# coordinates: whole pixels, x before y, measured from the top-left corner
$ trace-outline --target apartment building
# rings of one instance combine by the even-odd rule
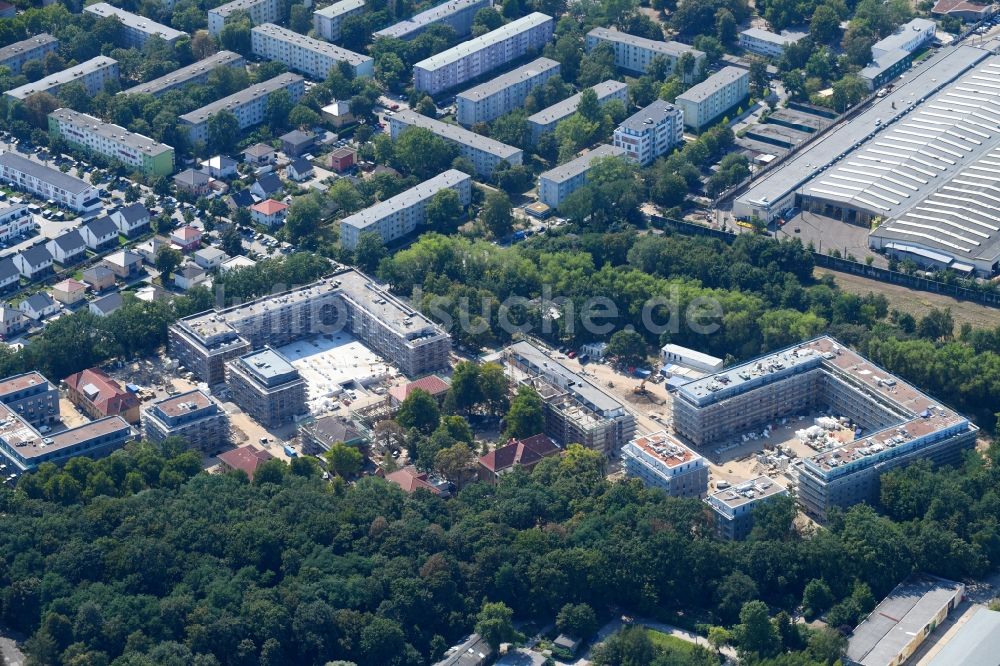
[[[507,371],[511,374],[514,385],[529,385],[539,392],[545,407],[545,434],[564,447],[575,442],[609,456],[617,452],[635,436],[636,424],[634,416],[620,401],[606,393],[586,378],[572,371],[546,352],[526,340],[507,347],[503,353]]]
[[[931,41],[935,38],[937,25],[934,20],[922,18],[915,18],[901,26],[892,34],[876,42],[871,48],[873,60],[897,50],[901,50],[912,53]]]
[[[780,58],[789,45],[797,44],[800,40],[806,37],[809,33],[784,30],[779,34],[761,28],[753,27],[739,32],[739,46],[745,50],[768,58]]]
[[[261,350],[252,352],[226,363],[226,382],[233,400],[244,412],[266,427],[278,427],[290,423],[294,418],[309,413],[306,404],[307,392],[306,383],[297,370],[283,355],[268,346]]]
[[[434,95],[460,85],[465,82],[483,75],[527,54],[540,49],[552,38],[554,26],[553,18],[537,11],[474,39],[470,40],[416,63],[413,69],[414,84],[416,89]]]
[[[585,47],[588,52],[603,43],[610,44],[614,50],[616,67],[633,72],[645,73],[655,58],[661,57],[666,61],[668,74],[675,73],[680,60],[686,53],[693,56],[695,65],[693,71],[681,74],[685,81],[691,81],[696,73],[704,67],[706,54],[686,44],[674,41],[664,42],[640,37],[613,29],[603,28],[593,28],[586,36]]]
[[[544,134],[555,130],[557,124],[574,114],[579,106],[582,95],[578,93],[531,115],[528,119],[532,142],[535,143]],[[608,80],[592,87],[597,96],[598,103],[602,106],[613,100],[620,100],[627,108],[628,100],[627,84],[614,80]]]
[[[18,204],[0,206],[0,240],[6,241],[16,236],[23,235],[33,227],[34,223],[33,217],[28,209],[26,205]]]
[[[659,157],[667,154],[683,142],[684,113],[675,106],[663,100],[656,101],[632,115],[613,131],[613,145],[625,151],[626,156],[644,166],[649,165]]]
[[[119,35],[119,42],[122,47],[142,49],[150,38],[156,36],[171,44],[175,44],[183,37],[187,37],[187,33],[177,30],[144,17],[114,6],[106,2],[100,2],[83,7],[83,11],[94,15],[99,18],[115,17],[120,22]]]
[[[284,0],[235,0],[208,10],[208,30],[213,36],[218,37],[225,25],[236,12],[246,12],[250,17],[253,25],[259,25],[267,23],[282,23],[286,17],[286,6]]]
[[[365,6],[364,0],[342,0],[313,12],[313,24],[316,34],[326,41],[332,42],[340,39],[342,21],[350,17],[364,12]]]
[[[626,155],[625,150],[616,146],[602,144],[594,149],[566,163],[540,174],[538,181],[539,200],[552,208],[558,208],[567,196],[586,184],[588,174],[592,165],[596,160],[606,157]]]
[[[193,390],[154,402],[143,410],[141,418],[143,434],[146,440],[157,443],[171,437],[180,437],[186,439],[191,446],[206,454],[214,454],[230,444],[230,424],[228,415],[214,399],[199,390]]]
[[[111,416],[119,416],[131,424],[137,424],[139,420],[140,401],[136,395],[126,390],[115,380],[98,368],[90,368],[69,376],[63,380],[69,400],[92,419],[96,419]]]
[[[374,60],[369,56],[356,53],[330,43],[308,37],[271,23],[267,23],[253,28],[251,32],[252,51],[258,57],[281,62],[293,70],[320,81],[325,81],[331,70],[337,67],[340,62],[346,62],[350,67],[355,77],[370,77],[374,75]]]
[[[50,137],[60,138],[72,146],[101,155],[111,160],[133,167],[147,176],[170,176],[174,170],[174,149],[141,134],[131,132],[123,127],[105,122],[98,118],[66,108],[60,108],[48,115]]]
[[[226,50],[218,52],[211,56],[158,78],[125,90],[119,93],[123,95],[136,94],[146,94],[158,97],[172,90],[183,88],[189,85],[206,83],[213,70],[221,67],[244,68],[246,63],[242,56]]]
[[[440,23],[451,27],[459,38],[471,34],[473,22],[476,14],[480,9],[492,6],[492,0],[451,0],[421,12],[406,20],[401,21],[387,28],[374,32],[374,38],[394,38],[404,40],[410,40],[421,34],[432,25]]]
[[[52,423],[60,419],[59,390],[39,372],[33,371],[0,380],[0,402],[31,425],[36,427]]]
[[[471,177],[461,171],[450,169],[399,194],[343,219],[341,223],[340,240],[342,247],[352,250],[356,247],[361,234],[367,232],[375,232],[387,243],[412,233],[425,222],[425,209],[428,202],[440,191],[450,189],[456,192],[463,208],[471,203]]]
[[[0,48],[0,66],[8,67],[13,75],[20,74],[22,68],[25,63],[32,60],[43,61],[48,54],[57,51],[60,41],[47,33],[42,33],[35,36]]]
[[[635,437],[623,447],[622,454],[626,475],[630,478],[638,478],[648,487],[661,489],[671,496],[678,497],[701,498],[708,492],[708,467],[703,457],[681,443],[666,431],[659,431],[651,434]]]
[[[523,160],[523,151],[517,148],[475,133],[458,126],[432,119],[411,110],[402,110],[389,118],[390,134],[393,141],[409,127],[421,127],[427,129],[439,137],[455,145],[461,155],[472,162],[478,175],[490,177],[499,163],[504,160],[511,165],[521,165]]]
[[[419,376],[447,366],[451,344],[449,334],[365,275],[353,270],[343,270],[309,285],[220,310],[214,310],[184,318],[169,328],[170,353],[202,380],[212,385],[224,381],[224,363],[266,345],[278,347],[300,339],[345,329],[409,376]]]
[[[700,83],[687,90],[676,98],[675,104],[683,113],[683,125],[696,131],[700,131],[722,117],[749,97],[749,70],[728,65]]]
[[[540,58],[498,77],[460,93],[456,98],[458,123],[467,126],[489,122],[516,109],[523,107],[525,100],[534,88],[543,84],[552,77],[560,73],[560,63],[547,58]]]
[[[46,92],[57,97],[63,85],[73,82],[81,83],[88,94],[95,95],[103,90],[107,83],[113,80],[117,81],[119,77],[119,68],[117,60],[104,56],[98,56],[85,62],[58,72],[32,83],[8,90],[4,94],[16,100],[23,101],[30,95],[41,92]]]
[[[227,110],[235,114],[241,130],[263,122],[265,118],[268,96],[278,90],[287,90],[294,104],[300,99],[305,91],[304,80],[301,76],[289,73],[283,74],[221,99],[179,117],[181,126],[187,127],[190,140],[206,142],[208,138],[208,120],[219,111]]]
[[[721,538],[729,540],[742,540],[749,536],[754,524],[754,510],[762,504],[779,497],[788,495],[788,490],[764,475],[729,488],[712,493],[704,501],[712,509],[717,533]]]
[[[18,189],[32,193],[45,200],[51,199],[66,207],[81,213],[88,213],[100,209],[101,203],[97,188],[82,180],[24,157],[14,152],[0,153],[0,180]]]

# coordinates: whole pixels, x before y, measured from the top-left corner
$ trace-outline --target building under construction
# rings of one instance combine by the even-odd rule
[[[529,385],[539,393],[545,406],[545,434],[564,446],[577,443],[606,455],[616,453],[635,436],[636,425],[635,418],[620,401],[609,395],[587,380],[560,363],[544,351],[530,343],[521,341],[504,350],[505,365],[516,386]]]

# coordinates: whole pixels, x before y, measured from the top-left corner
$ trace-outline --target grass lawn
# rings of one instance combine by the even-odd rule
[[[689,658],[698,646],[682,639],[653,629],[647,629],[646,632],[653,643],[658,649],[669,652],[682,655]]]

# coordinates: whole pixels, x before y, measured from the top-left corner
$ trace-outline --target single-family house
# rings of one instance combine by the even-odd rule
[[[321,113],[324,119],[337,128],[341,127],[354,121],[354,117],[351,112],[349,100],[338,100],[322,108]]]
[[[22,276],[31,280],[36,279],[53,271],[53,256],[43,244],[38,244],[22,251],[14,256],[14,262]]]
[[[112,247],[118,244],[119,234],[118,227],[110,217],[106,216],[102,216],[86,223],[80,226],[79,230],[87,247],[95,251],[99,252]]]
[[[48,293],[42,292],[38,292],[21,301],[18,308],[24,315],[33,320],[38,321],[59,311],[60,306]]]
[[[21,274],[12,257],[7,257],[0,260],[0,290],[10,289],[19,286]]]
[[[104,258],[101,263],[114,273],[117,278],[128,280],[138,276],[141,270],[142,260],[141,255],[128,250],[122,250],[113,253]]]
[[[51,292],[53,298],[64,305],[73,305],[84,299],[88,286],[82,282],[71,278],[69,278],[53,285]]]
[[[250,207],[251,217],[255,223],[271,227],[277,227],[284,223],[287,215],[288,205],[273,199],[267,199]]]
[[[105,317],[111,314],[123,306],[124,300],[120,292],[116,291],[105,296],[89,302],[89,309],[92,314],[101,317]]]
[[[195,196],[203,196],[208,194],[211,188],[210,185],[211,178],[205,173],[189,168],[173,176],[173,181],[178,190],[189,193]]]
[[[513,439],[507,444],[497,448],[480,457],[478,463],[478,477],[481,482],[496,483],[499,477],[519,466],[529,471],[539,462],[546,457],[558,454],[561,450],[552,439],[542,433],[520,440]]]
[[[307,152],[314,146],[316,139],[316,135],[311,132],[295,129],[285,134],[280,137],[282,144],[282,152],[290,158],[298,157]]]
[[[7,339],[20,333],[25,330],[29,321],[21,311],[15,308],[5,305],[0,306],[0,337]]]
[[[251,193],[256,199],[261,200],[269,198],[280,192],[283,188],[280,178],[276,175],[271,173],[261,175],[255,183],[251,187]]]
[[[99,265],[87,269],[83,271],[82,276],[83,282],[87,284],[93,292],[98,293],[115,285],[116,277],[114,273],[105,266]]]
[[[237,170],[237,161],[227,156],[217,155],[200,162],[201,170],[212,178],[222,179],[236,176]]]
[[[138,300],[152,303],[158,301],[171,298],[170,293],[158,286],[154,285],[147,285],[135,290],[135,295]]]
[[[220,272],[225,273],[234,269],[252,267],[256,265],[255,261],[243,255],[238,255],[222,262],[220,266]]]
[[[134,250],[140,255],[145,262],[151,265],[155,264],[156,258],[160,250],[171,246],[170,242],[159,236],[155,236],[135,246]]]
[[[174,285],[183,290],[188,290],[200,284],[209,278],[205,270],[194,264],[188,264],[183,268],[174,272]]]
[[[285,173],[287,178],[296,182],[301,182],[312,178],[315,172],[312,164],[307,160],[303,158],[295,158],[286,168]]]
[[[117,382],[100,369],[92,368],[71,375],[63,380],[66,386],[68,399],[94,420],[111,416],[119,416],[129,423],[136,424],[140,419],[140,401],[134,394],[126,390]]]
[[[114,212],[110,216],[118,228],[119,232],[131,238],[138,236],[149,231],[151,218],[151,213],[142,203],[135,202],[118,211]]]
[[[225,472],[241,470],[252,480],[257,468],[263,463],[274,458],[269,452],[259,449],[249,444],[244,446],[221,453],[218,457],[221,471]]]
[[[263,143],[259,143],[249,147],[243,151],[244,162],[254,167],[266,166],[274,163],[276,154],[275,150],[269,145]]]
[[[193,255],[193,259],[198,266],[209,271],[214,270],[220,266],[222,262],[229,258],[227,254],[221,250],[213,247],[207,247],[196,251]]]
[[[409,494],[421,489],[437,495],[448,495],[447,489],[448,487],[446,483],[433,483],[426,472],[418,472],[414,466],[410,465],[384,475],[386,480],[399,486],[405,492]]]
[[[356,150],[344,146],[333,151],[329,156],[329,165],[331,169],[338,173],[342,173],[354,166],[356,159]]]
[[[225,200],[228,207],[233,211],[252,206],[255,201],[249,189],[241,189],[228,195]]]
[[[189,252],[195,250],[200,247],[202,236],[202,232],[196,228],[189,225],[185,225],[171,232],[170,240],[175,245],[183,252]]]
[[[87,246],[83,237],[79,230],[74,229],[60,235],[47,242],[45,246],[52,256],[55,261],[64,266],[72,264],[82,260],[86,257]]]

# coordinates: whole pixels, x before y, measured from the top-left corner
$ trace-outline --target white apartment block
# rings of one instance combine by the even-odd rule
[[[558,208],[567,196],[586,184],[587,176],[594,161],[601,158],[612,156],[625,156],[625,151],[620,147],[603,144],[589,152],[555,168],[540,174],[538,181],[539,200],[552,208]]]
[[[342,21],[352,16],[362,13],[365,8],[365,0],[341,0],[331,5],[315,11],[313,15],[313,24],[315,32],[324,40],[332,42],[340,38]]]
[[[119,94],[148,94],[158,98],[169,91],[197,83],[205,83],[213,70],[222,67],[245,68],[245,60],[241,55],[228,51],[220,51],[211,56],[158,78],[120,92]]]
[[[99,18],[116,17],[120,23],[120,37],[123,45],[132,48],[142,48],[151,37],[157,36],[172,44],[188,34],[104,2],[99,2],[85,7],[83,11],[94,15]]]
[[[48,53],[54,52],[58,49],[59,41],[48,33],[42,33],[33,37],[0,48],[0,66],[7,66],[13,74],[19,74],[24,63],[33,60],[43,60]]]
[[[746,99],[749,94],[749,71],[728,65],[704,81],[696,85],[677,97],[675,103],[683,112],[684,125],[696,131],[700,131]]]
[[[409,127],[423,127],[441,138],[457,146],[461,155],[473,163],[477,174],[488,177],[492,175],[496,167],[503,160],[513,166],[523,164],[523,151],[519,149],[467,130],[459,126],[432,119],[410,110],[403,110],[389,118],[390,136],[394,140]]]
[[[936,23],[932,20],[920,18],[915,18],[902,26],[893,34],[888,36],[877,42],[872,47],[872,59],[876,60],[896,50],[900,50],[912,53],[925,44],[933,40],[936,34]]]
[[[545,14],[534,12],[490,32],[423,60],[414,65],[414,84],[416,89],[433,95],[452,88],[500,67],[535,50],[540,50],[552,38],[555,20]]]
[[[645,166],[682,143],[684,121],[683,112],[672,104],[663,100],[657,100],[631,116],[615,129],[613,136],[614,145],[623,149],[628,157]]]
[[[45,200],[51,199],[64,206],[73,210],[86,213],[98,210],[101,206],[98,190],[83,180],[73,177],[12,152],[0,153],[0,180],[9,184],[18,189],[32,193]]]
[[[293,102],[297,102],[305,92],[304,79],[297,74],[285,73],[216,101],[179,117],[180,125],[188,128],[190,141],[208,141],[208,122],[211,116],[223,110],[231,111],[236,117],[242,130],[264,121],[269,94],[279,90],[287,90]]]
[[[634,72],[645,73],[656,56],[666,59],[669,73],[675,73],[680,57],[689,52],[695,59],[694,73],[699,71],[705,62],[705,53],[685,44],[674,41],[666,42],[648,39],[611,29],[603,28],[596,28],[587,33],[585,46],[588,53],[602,43],[612,44],[615,54],[615,63],[617,67]],[[692,77],[685,76],[686,81]]]
[[[648,487],[661,489],[673,497],[701,498],[708,492],[708,467],[703,457],[665,431],[659,431],[648,435],[639,436],[633,439],[622,448],[622,456],[626,473],[629,478],[638,478]]]
[[[534,88],[545,83],[550,78],[560,73],[560,63],[547,58],[540,58],[489,81],[474,87],[457,95],[457,119],[460,124],[470,126],[482,122],[488,122],[522,107],[525,100]]]
[[[753,27],[739,33],[739,46],[747,51],[770,58],[780,58],[788,45],[795,44],[809,34],[807,33],[784,30],[779,34],[760,28]]]
[[[233,0],[233,1],[208,10],[208,29],[212,35],[218,37],[227,22],[235,12],[243,11],[248,13],[254,25],[260,25],[266,23],[279,23],[285,19],[285,0]]]
[[[0,240],[7,241],[16,236],[26,234],[29,229],[33,226],[34,222],[33,217],[26,205],[7,205],[0,208]]]
[[[557,124],[575,113],[580,103],[582,95],[578,93],[532,115],[528,119],[532,143],[536,143],[542,135],[555,130]],[[628,100],[627,84],[613,80],[608,80],[592,87],[597,96],[598,103],[602,106],[613,100],[620,100],[627,108]]]
[[[32,94],[44,92],[57,96],[62,86],[72,82],[80,82],[90,95],[95,95],[103,90],[107,82],[119,79],[119,68],[117,60],[104,56],[98,56],[85,62],[48,76],[38,81],[9,90],[5,94],[15,99],[22,101]]]
[[[256,56],[270,60],[282,62],[292,70],[321,81],[327,78],[331,70],[337,68],[339,62],[348,62],[355,77],[371,77],[374,73],[374,61],[370,56],[359,54],[327,42],[311,38],[273,24],[268,23],[254,27],[251,32],[252,50]]]
[[[131,132],[125,128],[68,108],[60,108],[48,115],[49,132],[54,136],[58,136],[67,142],[132,167],[149,176],[170,176],[174,170],[174,149],[141,134]]]
[[[473,22],[476,14],[480,9],[492,6],[492,0],[451,0],[415,15],[410,19],[404,20],[374,33],[374,38],[394,38],[404,40],[410,40],[422,33],[432,25],[440,23],[451,27],[459,38],[471,34]]]
[[[367,232],[377,233],[387,243],[412,233],[425,221],[425,209],[428,202],[439,192],[449,188],[456,192],[463,207],[468,206],[471,202],[471,176],[460,171],[451,169],[397,195],[341,220],[340,244],[346,249],[352,250],[356,247],[361,234]]]

